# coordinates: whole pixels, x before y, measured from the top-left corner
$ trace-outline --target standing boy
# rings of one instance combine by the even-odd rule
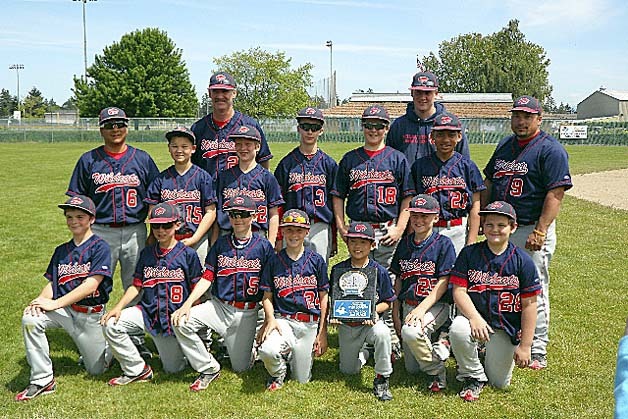
[[[478,399],[482,389],[487,382],[500,389],[510,385],[514,364],[521,368],[528,367],[531,361],[531,349],[536,320],[537,296],[541,291],[538,275],[532,260],[526,252],[509,242],[510,237],[517,227],[515,211],[511,205],[502,201],[495,201],[481,211],[483,231],[487,240],[465,247],[460,254],[450,276],[450,281],[453,285],[453,297],[459,313],[450,326],[451,347],[458,364],[457,380],[464,381],[463,387],[459,394],[462,399],[470,402]],[[485,345],[486,353],[483,367],[479,357],[477,347],[482,341]]]
[[[448,348],[439,348],[440,341],[432,345],[431,335],[449,320],[450,298],[445,298],[448,291],[449,275],[456,259],[454,247],[449,238],[433,231],[433,226],[438,222],[440,209],[438,201],[433,196],[421,194],[413,198],[408,209],[411,214],[409,224],[413,232],[401,239],[394,256],[390,270],[396,275],[395,290],[397,298],[393,304],[393,317],[396,331],[402,337],[406,370],[411,373],[417,373],[420,369],[429,375],[428,389],[433,392],[441,392],[446,386],[446,377],[445,362],[449,354]]]
[[[281,160],[274,173],[280,185],[282,195],[286,202],[283,209],[301,209],[305,211],[311,221],[309,233],[305,240],[305,246],[311,248],[323,256],[328,264],[332,246],[332,230],[331,226],[334,221],[333,216],[332,200],[329,194],[339,166],[332,158],[319,148],[317,140],[324,130],[324,117],[321,110],[310,106],[299,111],[297,115],[298,131],[300,138],[300,145]],[[280,250],[284,245],[280,240],[275,249]]]
[[[380,316],[391,308],[392,303],[396,298],[389,273],[382,265],[369,257],[370,253],[375,245],[375,232],[370,223],[352,222],[345,236],[350,258],[337,264],[332,268],[331,277],[337,278],[336,270],[374,268],[377,273],[376,293],[377,299],[375,308],[376,312],[376,321],[368,320],[361,322],[353,322],[339,323],[338,328],[340,371],[345,374],[358,374],[362,366],[359,356],[363,345],[367,343],[374,347],[374,367],[376,375],[373,384],[374,395],[381,401],[393,400],[389,385],[389,378],[393,371],[391,356],[391,335],[388,327]]]
[[[119,362],[124,375],[109,380],[109,385],[118,386],[151,380],[153,376],[152,368],[144,361],[131,341],[129,334],[149,332],[158,350],[163,367],[166,372],[175,373],[184,369],[187,363],[171,327],[171,313],[178,309],[187,298],[195,284],[199,281],[202,268],[196,252],[175,239],[175,233],[180,227],[180,215],[176,207],[169,203],[160,203],[151,209],[149,221],[157,243],[143,248],[134,276],[133,283],[127,290],[115,307],[102,318],[105,336],[115,357]],[[141,294],[141,298],[138,305],[126,307]]]
[[[43,289],[38,297],[31,301],[24,311],[22,321],[22,328],[26,350],[26,358],[31,369],[29,385],[15,397],[15,401],[25,401],[56,391],[56,386],[46,333],[46,329],[63,328],[68,332],[77,346],[87,372],[94,375],[103,373],[105,369],[105,341],[99,323],[112,288],[111,256],[109,247],[106,242],[92,232],[91,227],[95,220],[96,208],[92,200],[86,196],[76,195],[58,206],[64,210],[66,223],[73,237],[70,241],[56,248],[44,275],[49,282]]]
[[[263,327],[258,334],[259,356],[270,375],[267,385],[268,391],[275,391],[283,386],[289,363],[292,377],[302,384],[310,380],[314,352],[319,357],[327,350],[327,316],[329,283],[326,263],[322,256],[311,249],[304,247],[304,242],[310,228],[309,216],[301,210],[291,209],[284,213],[280,226],[287,247],[280,251],[265,268],[260,287],[264,294],[262,302],[265,314],[265,321]]]
[[[224,205],[233,229],[231,233],[221,236],[209,251],[205,265],[206,269],[202,278],[182,307],[173,314],[174,329],[184,353],[190,364],[200,375],[190,387],[193,392],[203,390],[219,375],[220,365],[206,348],[197,334],[200,329],[211,328],[223,338],[234,371],[241,372],[250,368],[258,314],[262,293],[259,287],[263,269],[274,254],[274,249],[266,238],[252,231],[253,218],[256,211],[256,204],[250,197],[238,195],[228,200]],[[203,303],[192,307],[193,303],[211,286],[211,298]]]
[[[433,153],[414,162],[411,167],[411,175],[417,193],[433,195],[438,201],[440,208],[440,216],[438,221],[434,226],[436,231],[452,240],[457,255],[466,244],[476,243],[479,227],[480,194],[485,188],[480,171],[473,161],[456,151],[456,147],[462,139],[462,126],[456,115],[445,112],[438,115],[434,120],[431,136],[435,149]]]

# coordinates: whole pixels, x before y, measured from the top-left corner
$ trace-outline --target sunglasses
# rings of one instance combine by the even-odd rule
[[[363,122],[362,125],[363,129],[369,130],[372,129],[380,130],[385,129],[388,125],[384,123],[375,123]]]
[[[128,126],[126,122],[107,122],[109,123],[104,123],[102,126],[102,128],[109,130],[110,130],[118,128],[124,128]]]
[[[298,124],[298,127],[305,131],[317,132],[321,130],[322,129],[322,125],[321,124],[309,123],[302,123]]]
[[[300,215],[295,215],[289,214],[285,216],[284,216],[282,221],[285,223],[290,223],[307,224],[307,222],[304,216]]]
[[[230,211],[229,210],[228,215],[230,218],[239,219],[243,219],[252,217],[253,214],[247,211]]]
[[[169,223],[155,223],[151,224],[152,229],[156,230],[161,229],[167,230],[171,229],[174,225],[176,223],[172,222],[167,222]]]

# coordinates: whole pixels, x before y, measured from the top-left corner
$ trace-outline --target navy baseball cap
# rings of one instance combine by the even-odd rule
[[[151,224],[162,224],[171,222],[175,222],[180,220],[180,214],[177,207],[167,202],[163,202],[153,207],[150,213],[148,222]]]
[[[360,222],[352,222],[349,227],[348,231],[345,236],[347,238],[360,238],[375,241],[375,234],[373,228],[370,223]]]
[[[320,109],[312,107],[307,107],[298,111],[296,119],[298,121],[305,118],[318,120],[322,122],[324,125],[324,117],[323,113]]]
[[[521,111],[529,113],[538,114],[542,114],[542,108],[541,104],[539,100],[533,97],[528,95],[524,95],[516,99],[513,104],[513,108],[509,112],[517,111]]]
[[[261,135],[259,131],[254,126],[245,124],[240,127],[234,132],[229,135],[229,138],[232,139],[242,138],[251,140],[256,141],[261,143]]]
[[[419,72],[414,75],[412,81],[411,85],[410,90],[414,90],[433,91],[438,90],[439,84],[437,77],[433,73],[429,72]]]
[[[68,209],[79,209],[93,216],[97,215],[96,214],[96,208],[94,203],[89,197],[82,195],[76,195],[67,199],[63,204],[59,204],[58,207],[65,210]]]
[[[502,201],[494,201],[486,206],[485,208],[479,211],[479,215],[482,216],[490,214],[495,214],[502,215],[506,216],[516,222],[516,213],[513,207],[509,203]]]
[[[192,141],[192,143],[195,143],[196,137],[195,139],[195,134],[189,129],[183,126],[177,126],[177,127],[173,129],[165,134],[166,139],[169,141],[174,137],[186,137]]]
[[[446,130],[461,131],[462,127],[461,123],[459,119],[455,114],[445,112],[440,114],[435,118],[432,130]]]
[[[304,211],[296,209],[292,209],[285,212],[281,220],[280,227],[295,226],[295,227],[310,228],[310,221],[308,215]]]
[[[420,194],[412,198],[407,211],[413,212],[431,214],[438,214],[440,211],[440,207],[439,203],[433,196],[425,194]]]
[[[250,197],[243,195],[238,195],[226,201],[223,206],[223,210],[227,212],[230,211],[246,211],[251,213],[255,213],[257,208],[255,203]]]
[[[362,120],[369,119],[375,119],[382,120],[386,122],[390,122],[390,118],[387,109],[380,105],[373,105],[366,108],[363,113],[361,118]]]
[[[237,88],[236,83],[234,79],[229,73],[225,72],[218,72],[210,76],[209,89],[214,89],[233,90]]]
[[[126,114],[122,109],[115,107],[108,107],[101,110],[99,116],[99,126],[102,126],[105,122],[112,121],[121,121],[128,122],[129,120]]]

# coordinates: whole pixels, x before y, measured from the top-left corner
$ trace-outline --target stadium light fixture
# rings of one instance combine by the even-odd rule
[[[23,70],[25,65],[21,64],[13,64],[9,66],[10,71],[11,70],[15,70],[16,71],[17,79],[17,100],[18,112],[21,111],[20,100],[20,89],[19,74],[19,70]],[[20,119],[20,125],[21,123],[21,117]]]
[[[331,108],[335,103],[335,98],[333,74],[333,44],[332,40],[328,40],[325,45],[330,48],[330,67],[329,90],[329,107]]]
[[[82,3],[83,30],[83,41],[84,63],[84,75],[86,81],[87,79],[87,45],[86,22],[86,5],[87,1],[94,2],[98,0],[71,0],[74,2],[78,1]]]

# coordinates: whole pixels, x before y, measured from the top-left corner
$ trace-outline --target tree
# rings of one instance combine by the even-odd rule
[[[47,109],[47,104],[41,92],[34,86],[28,93],[24,100],[23,99],[22,107],[24,111],[24,117],[39,118],[43,117]]]
[[[438,56],[432,52],[422,60],[427,69],[434,72],[439,78],[441,90],[451,92],[511,92],[515,98],[525,94],[534,96],[543,101],[551,95],[552,89],[548,79],[548,67],[550,62],[543,47],[526,40],[524,35],[518,28],[519,20],[512,20],[499,32],[486,36],[476,33],[461,35],[439,44]]]
[[[76,98],[73,96],[72,96],[66,100],[61,106],[61,109],[64,110],[76,110],[77,108]]]
[[[17,110],[17,97],[11,95],[9,90],[2,88],[0,91],[0,117],[12,116],[13,112]]]
[[[213,111],[213,106],[210,98],[208,93],[204,93],[201,99],[198,110],[197,117],[201,118],[207,115]]]
[[[230,55],[226,55],[213,59],[218,69],[230,73],[235,79],[238,86],[238,95],[236,99],[236,108],[241,111],[257,118],[264,117],[290,117],[295,115],[297,111],[311,103],[307,90],[311,85],[312,77],[311,73],[313,66],[310,62],[291,70],[291,58],[287,58],[284,52],[269,53],[258,47],[243,51],[236,51]]]
[[[123,35],[120,41],[104,49],[102,55],[96,55],[94,64],[88,68],[88,79],[74,77],[74,86],[73,91],[81,116],[97,116],[101,109],[108,106],[122,107],[130,117],[159,117],[196,116],[198,104],[185,64],[181,58],[182,51],[177,48],[164,31],[154,28],[148,28]]]

